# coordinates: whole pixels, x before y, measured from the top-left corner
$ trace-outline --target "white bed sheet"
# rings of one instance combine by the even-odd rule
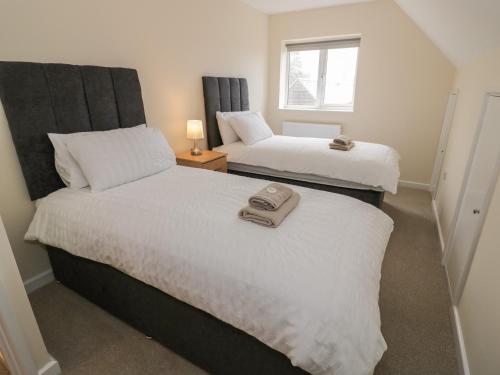
[[[264,167],[280,171],[314,175],[357,183],[383,189],[394,194],[396,193],[400,174],[399,165],[400,155],[392,148],[385,145],[355,141],[355,148],[347,152],[329,149],[328,145],[332,140],[321,138],[297,137],[274,135],[273,137],[260,141],[252,145],[246,145],[240,141],[214,148],[214,150],[228,153],[228,162]]]
[[[61,189],[38,201],[36,213],[25,238],[64,249],[75,255],[107,264],[198,308],[254,336],[269,346],[287,355],[292,363],[313,374],[356,375],[370,375],[387,347],[381,333],[378,300],[382,258],[394,223],[381,210],[350,197],[293,186],[302,196],[299,206],[289,215],[279,228],[271,229],[240,220],[237,214],[250,195],[266,185],[265,181],[198,169],[175,166],[164,172],[99,193],[91,193],[87,188],[81,190]]]

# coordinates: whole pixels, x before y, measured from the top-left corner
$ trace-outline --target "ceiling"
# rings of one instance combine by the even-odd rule
[[[394,0],[402,9],[443,52],[457,67],[465,64],[481,54],[493,48],[500,48],[500,0]],[[240,0],[266,14],[272,14],[347,4],[366,2],[371,0]]]
[[[460,66],[465,64],[481,54],[493,48],[500,48],[500,0],[395,0],[399,5],[444,53],[455,65]]]
[[[288,12],[307,9],[319,8],[339,5],[357,3],[371,1],[373,0],[241,0],[241,1],[266,14],[272,14]]]
[[[443,52],[450,60],[454,64],[458,66],[464,65],[482,53],[494,48],[500,48],[500,0],[394,0],[401,8]],[[360,3],[373,0],[240,0],[266,14],[272,14],[347,4]]]

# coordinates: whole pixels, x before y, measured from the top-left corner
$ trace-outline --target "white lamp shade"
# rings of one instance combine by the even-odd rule
[[[201,120],[188,120],[187,123],[187,138],[190,139],[203,139],[204,137],[203,128],[203,124]]]

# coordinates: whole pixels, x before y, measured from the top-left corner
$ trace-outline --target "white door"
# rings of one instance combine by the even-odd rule
[[[433,199],[435,199],[440,179],[440,176],[448,142],[448,138],[453,120],[457,97],[458,91],[450,91],[449,93],[447,106],[442,128],[433,170],[431,181],[431,190]]]
[[[455,225],[449,242],[449,246],[446,250],[446,262],[454,303],[457,304],[461,296],[474,254],[478,239],[497,179],[500,165],[500,94],[487,94],[482,117],[476,135],[466,171],[459,201],[459,209],[454,219]]]

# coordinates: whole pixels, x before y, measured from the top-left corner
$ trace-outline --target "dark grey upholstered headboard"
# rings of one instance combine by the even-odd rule
[[[86,131],[107,130],[123,127],[132,127],[146,122],[140,86],[137,71],[133,69],[86,66],[16,62],[0,62],[0,95],[30,196],[32,200],[40,198],[64,186],[55,169],[53,148],[46,133],[69,133]]]
[[[224,112],[243,111],[249,110],[249,97],[247,80],[243,78],[211,77],[204,76],[203,79],[203,87],[206,119],[207,137],[208,145],[209,149],[222,145],[222,142],[216,119],[216,111]]]

